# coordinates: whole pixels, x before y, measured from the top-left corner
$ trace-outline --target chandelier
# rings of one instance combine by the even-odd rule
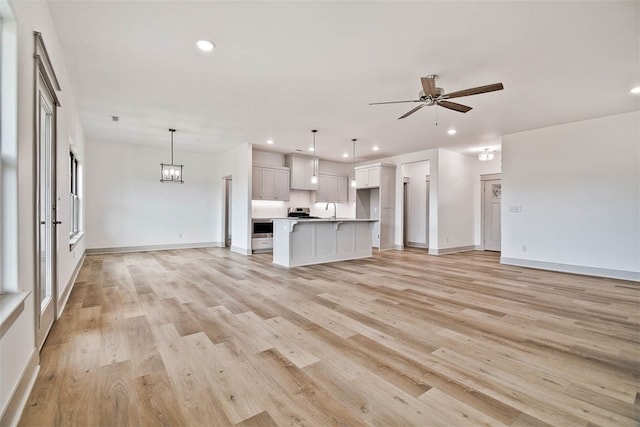
[[[176,129],[168,129],[171,134],[171,163],[167,164],[161,163],[161,172],[160,183],[184,183],[183,178],[183,169],[184,165],[180,165],[174,164],[173,153],[173,139]]]

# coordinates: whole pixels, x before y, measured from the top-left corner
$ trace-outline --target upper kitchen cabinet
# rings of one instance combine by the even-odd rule
[[[289,180],[290,170],[287,168],[252,166],[252,200],[266,200],[289,201],[290,197]]]
[[[380,186],[381,165],[376,165],[359,167],[355,169],[356,184],[356,188],[374,188]]]
[[[317,163],[317,159],[311,156],[290,153],[285,156],[285,164],[290,170],[290,188],[293,190],[309,190],[314,191],[318,189],[318,184],[311,183],[311,179],[316,169]]]
[[[318,174],[318,188],[315,200],[317,202],[325,202],[348,203],[348,179],[346,176],[342,176],[329,174]]]

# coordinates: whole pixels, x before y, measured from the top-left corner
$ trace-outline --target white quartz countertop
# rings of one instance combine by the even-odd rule
[[[365,219],[343,218],[335,218],[337,219],[329,218],[319,218],[315,219],[299,218],[278,218],[272,220],[275,221],[299,222],[308,223],[317,222],[367,222],[380,221],[377,219]]]

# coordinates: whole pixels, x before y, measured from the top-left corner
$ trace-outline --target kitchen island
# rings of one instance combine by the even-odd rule
[[[372,257],[372,250],[371,229],[378,219],[311,219],[289,218],[289,219],[273,219],[273,263],[287,267],[292,267],[369,257]]]

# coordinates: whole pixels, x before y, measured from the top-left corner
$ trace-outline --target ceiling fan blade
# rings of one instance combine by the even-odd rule
[[[465,113],[472,109],[472,107],[470,107],[460,104],[442,100],[444,101],[438,101],[437,104],[445,108],[460,112]]]
[[[495,91],[501,90],[504,88],[502,82],[473,88],[458,91],[443,95],[443,99],[448,99],[453,98],[473,95],[485,93]]]
[[[395,101],[383,102],[379,102],[369,103],[369,105],[373,105],[392,104],[399,103],[418,102],[422,102],[422,100],[408,100],[404,101]]]
[[[428,104],[424,103],[406,113],[398,118],[398,120],[401,119],[405,118],[419,110],[427,105]]]
[[[429,77],[421,77],[421,81],[424,93],[427,96],[435,97],[436,96],[436,92],[435,77],[431,76]]]

